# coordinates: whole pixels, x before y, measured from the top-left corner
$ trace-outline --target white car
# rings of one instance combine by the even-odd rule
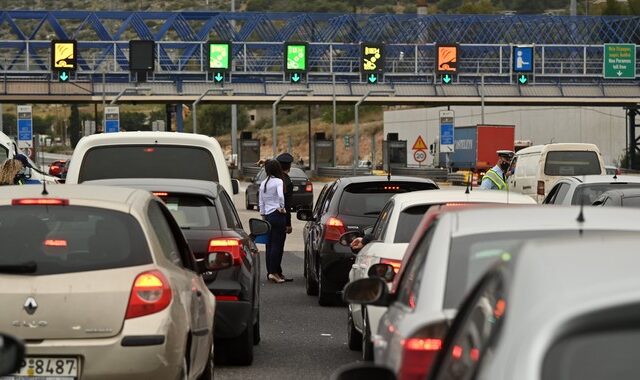
[[[442,341],[464,296],[488,269],[497,262],[514,259],[520,246],[527,240],[540,238],[609,237],[618,234],[637,236],[640,231],[640,224],[628,222],[640,219],[640,209],[604,208],[515,206],[508,207],[462,209],[442,213],[438,219],[427,227],[421,224],[408,249],[391,291],[386,287],[379,289],[380,278],[366,278],[351,283],[345,288],[344,295],[346,302],[370,304],[389,307],[379,322],[377,333],[373,337],[375,363],[393,370],[400,379],[423,379],[432,366],[435,356],[442,347]],[[553,262],[549,262],[548,268],[553,268]]]
[[[567,205],[592,205],[600,195],[607,191],[614,190],[621,190],[631,188],[640,188],[640,176],[626,175],[589,175],[587,176],[580,176],[566,177],[559,180],[555,183],[542,203],[544,204]]]
[[[369,269],[373,264],[382,263],[391,264],[397,270],[400,266],[406,249],[417,227],[430,206],[451,203],[459,204],[474,203],[482,204],[487,203],[503,204],[507,203],[516,204],[532,204],[536,203],[531,197],[516,193],[507,194],[501,191],[467,191],[461,190],[453,190],[419,191],[394,195],[387,203],[379,215],[371,233],[372,239],[357,255],[349,275],[349,280],[354,281],[361,278],[367,278]],[[359,304],[348,304],[348,345],[351,350],[362,350],[363,360],[373,360],[373,345],[371,339],[371,331],[377,331],[380,318],[385,311],[386,307],[372,306],[363,307]]]

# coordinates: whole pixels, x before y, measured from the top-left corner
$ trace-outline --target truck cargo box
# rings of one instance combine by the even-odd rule
[[[487,170],[497,162],[496,150],[514,150],[515,125],[478,125],[476,126],[463,126],[455,128],[454,137],[455,151],[450,156],[450,167],[457,169],[475,169],[479,171]],[[441,167],[446,161],[446,157],[444,153],[440,153],[440,159]]]

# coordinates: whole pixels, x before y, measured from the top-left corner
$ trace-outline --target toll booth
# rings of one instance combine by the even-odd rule
[[[327,140],[324,133],[315,133],[313,141],[313,160],[315,169],[322,167],[334,167],[335,165],[333,158],[334,158],[334,152],[335,146],[333,140]]]
[[[384,167],[386,168],[403,167],[401,168],[407,167],[407,140],[398,140],[398,133],[387,133],[387,139],[383,143],[383,157]]]
[[[260,140],[252,138],[251,132],[242,132],[239,140],[238,141],[239,148],[238,151],[238,165],[241,170],[245,167],[255,166],[260,159],[261,158],[260,153]]]

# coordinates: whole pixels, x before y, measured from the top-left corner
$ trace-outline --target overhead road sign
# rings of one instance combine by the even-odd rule
[[[33,148],[33,139],[32,116],[32,105],[19,105],[17,107],[18,119],[17,117],[18,141],[18,148],[22,149],[26,149]]]
[[[528,83],[529,79],[527,75],[525,74],[518,74],[517,77],[518,83],[522,85],[526,85]]]
[[[458,72],[458,45],[454,44],[440,44],[436,46],[436,67],[435,69],[438,74],[454,74]]]
[[[531,44],[526,46],[513,46],[513,60],[512,64],[513,72],[518,73],[530,73],[534,71],[534,48]]]
[[[308,43],[304,42],[286,42],[284,45],[285,67],[285,71],[289,73],[294,71],[301,72],[306,72],[308,68]]]
[[[51,40],[51,67],[53,71],[67,71],[67,73],[71,70],[77,70],[77,42],[74,40]]]
[[[636,44],[604,44],[604,51],[603,74],[605,79],[635,79],[636,75]]]
[[[446,75],[442,75],[441,78],[442,83],[447,84],[449,84],[453,82],[453,76],[449,74],[444,74]]]
[[[439,116],[440,124],[440,152],[447,153],[454,152],[454,122],[455,116],[454,111],[444,110],[440,112]]]
[[[231,42],[223,41],[210,41],[208,44],[209,59],[208,68],[213,71],[213,76],[215,84],[223,84],[226,73],[230,70],[231,64],[231,49],[232,45]]]
[[[375,84],[379,82],[379,77],[384,71],[384,63],[385,59],[384,52],[384,45],[380,43],[375,43],[363,42],[361,45],[360,70],[363,80],[370,84]]]
[[[154,71],[155,53],[155,42],[150,40],[131,40],[129,43],[129,66],[131,71]]]

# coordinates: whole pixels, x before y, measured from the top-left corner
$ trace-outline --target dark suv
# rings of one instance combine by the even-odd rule
[[[253,359],[253,346],[260,342],[259,289],[260,261],[257,248],[252,238],[244,230],[231,198],[221,185],[207,181],[179,179],[138,179],[128,178],[87,181],[83,184],[123,186],[148,190],[163,200],[180,227],[197,261],[202,267],[204,280],[208,288],[216,296],[215,333],[216,362],[223,356],[229,364],[250,365]],[[204,261],[210,252],[229,252],[233,257],[233,264],[230,268],[208,273],[204,268]],[[261,234],[256,230],[268,228],[267,222],[257,219],[250,219],[250,227],[252,235]]]
[[[422,190],[438,189],[437,184],[431,180],[423,178],[394,176],[390,179],[382,176],[362,176],[342,178],[326,185],[321,192],[313,210],[300,210],[297,215],[300,220],[307,221],[303,231],[304,243],[304,272],[306,280],[306,290],[308,295],[319,295],[319,305],[326,305],[340,303],[339,294],[348,281],[348,275],[354,260],[354,256],[350,248],[339,244],[339,239],[342,234],[348,231],[361,230],[374,224],[378,215],[389,198],[394,194]]]
[[[301,169],[297,167],[292,167],[289,173],[289,176],[293,184],[292,202],[291,207],[294,212],[300,209],[305,208],[309,209],[313,207],[313,185],[305,172]],[[247,210],[252,210],[255,206],[257,209],[259,202],[259,191],[260,185],[266,178],[266,171],[262,168],[247,187],[245,194],[245,205]]]

